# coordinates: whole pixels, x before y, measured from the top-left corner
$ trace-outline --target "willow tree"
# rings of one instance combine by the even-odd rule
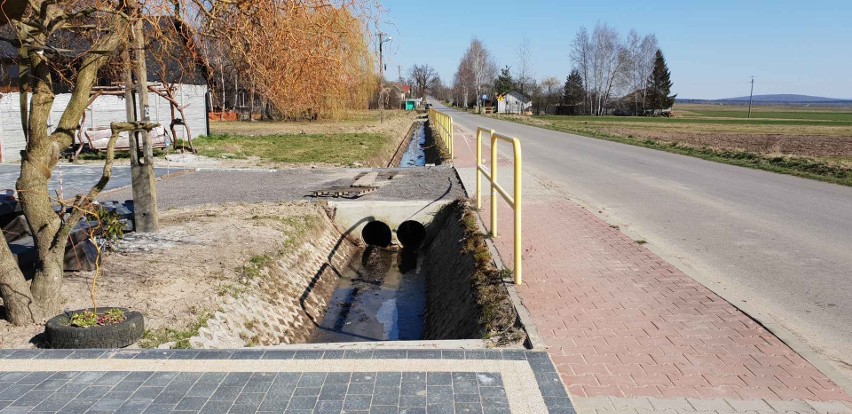
[[[208,11],[211,29],[209,35],[218,41],[228,43],[231,62],[240,62],[241,78],[247,81],[273,105],[279,114],[290,119],[338,117],[348,109],[366,109],[376,88],[374,57],[369,46],[369,31],[374,5],[366,0],[333,1],[329,0],[245,0]]]

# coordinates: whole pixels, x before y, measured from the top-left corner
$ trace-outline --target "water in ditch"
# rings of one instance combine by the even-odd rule
[[[426,134],[425,123],[421,122],[415,130],[407,148],[400,161],[400,167],[409,167],[424,166],[426,163],[426,154],[424,148],[426,141]]]
[[[321,324],[316,328],[309,342],[316,343],[378,341],[417,340],[423,337],[423,318],[425,310],[425,277],[421,269],[422,261],[417,251],[386,249],[371,246],[367,248],[359,260],[353,262],[342,275]]]

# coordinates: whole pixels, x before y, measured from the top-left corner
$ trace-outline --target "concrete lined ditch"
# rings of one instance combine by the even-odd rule
[[[427,165],[427,157],[425,148],[427,144],[426,124],[422,122],[416,122],[413,128],[413,132],[406,150],[403,154],[399,166],[402,167],[414,167]]]
[[[324,213],[320,225],[282,257],[273,260],[252,283],[254,287],[233,300],[214,316],[191,342],[194,347],[206,348],[305,345],[400,341],[487,340],[493,345],[518,345],[524,335],[501,275],[493,266],[482,235],[478,231],[466,204],[441,195],[431,200],[421,196],[435,191],[431,184],[406,200],[333,199],[317,204]],[[416,122],[409,132],[408,147],[397,156],[400,165],[441,164],[440,153],[425,122]],[[420,175],[434,167],[416,167],[372,172],[376,185],[390,185],[398,180],[388,171],[399,171],[398,176]]]
[[[493,300],[487,307],[500,310],[493,315],[505,325],[514,325],[514,311],[506,296],[483,298],[477,287],[477,252],[471,251],[464,220],[466,208],[464,202],[394,202],[354,204],[336,203],[336,224],[350,234],[359,236],[369,244],[353,256],[340,278],[324,316],[307,342],[315,343],[471,339],[482,339],[495,321],[488,321],[481,302]],[[500,284],[497,289],[506,289]]]
[[[461,201],[334,201],[322,207],[315,203],[320,218],[306,236],[280,257],[274,258],[253,277],[238,296],[230,297],[190,342],[194,348],[230,348],[303,344],[434,340],[478,340],[494,336],[499,344],[518,344],[522,330],[500,275],[493,269],[482,267],[490,258],[483,251],[484,241],[471,236],[465,203]],[[393,229],[389,246],[368,245],[361,239],[368,224],[381,222]]]
[[[452,262],[452,257],[461,255],[460,246],[440,234],[449,234],[458,239],[464,238],[460,222],[452,224],[448,218],[450,209],[460,214],[461,204],[425,202],[410,202],[403,205],[377,202],[353,207],[349,204],[340,203],[335,206],[340,215],[335,219],[353,234],[358,234],[367,246],[350,264],[342,274],[322,321],[318,325],[308,342],[315,343],[378,341],[404,341],[429,339],[462,339],[475,338],[479,330],[476,313],[459,303],[451,303],[438,299],[453,296],[445,289],[470,290],[446,281],[470,282],[470,275],[456,274],[452,269],[442,268],[438,262]],[[415,122],[411,129],[407,147],[400,158],[399,167],[420,167],[441,162],[426,122]],[[459,266],[459,272],[475,273],[474,266]],[[428,268],[451,275],[429,274]],[[457,318],[451,321],[442,317],[447,314],[454,314]]]

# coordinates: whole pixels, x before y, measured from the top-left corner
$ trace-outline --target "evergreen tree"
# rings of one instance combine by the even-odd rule
[[[676,95],[669,95],[673,84],[670,78],[671,73],[667,66],[664,56],[661,50],[657,49],[655,57],[654,67],[649,79],[648,85],[647,102],[652,109],[657,109],[661,110],[671,108],[675,101]]]
[[[502,69],[500,74],[495,81],[495,91],[498,95],[502,95],[512,90],[514,86],[514,82],[510,72],[510,68],[507,66]]]
[[[583,113],[585,96],[585,91],[581,74],[577,69],[574,69],[566,79],[563,89],[562,103],[570,107],[572,115],[578,115]]]

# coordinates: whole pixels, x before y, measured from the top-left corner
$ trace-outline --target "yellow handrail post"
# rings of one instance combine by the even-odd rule
[[[521,149],[519,140],[513,140],[514,160],[514,240],[514,281],[516,285],[522,285],[522,208],[523,204],[522,199],[522,162]]]
[[[497,194],[501,195],[514,210],[514,269],[514,283],[519,285],[523,282],[522,265],[523,260],[522,239],[522,206],[523,202],[522,193],[522,159],[520,142],[517,138],[513,138],[479,127],[476,136],[476,187],[477,198],[476,203],[477,209],[481,209],[482,176],[486,177],[491,185],[490,222],[491,236],[496,238],[498,234],[497,225]],[[497,182],[497,140],[504,140],[512,143],[514,160],[513,195],[509,195],[507,191]],[[482,138],[483,132],[489,132],[491,136],[491,154],[490,171],[486,171],[482,161]]]
[[[497,195],[496,191],[497,179],[497,165],[496,136],[492,132],[491,139],[491,167],[490,171],[491,191],[491,231],[492,237],[496,238],[498,236],[497,223]]]
[[[483,129],[478,127],[476,138],[476,193],[476,206],[477,210],[481,210],[482,207],[481,202],[481,191],[482,193],[481,178],[482,172],[480,167],[482,160],[482,135]]]
[[[447,134],[447,119],[445,115],[443,118],[442,116],[442,123],[444,138],[444,143],[447,147],[448,153],[450,157],[451,160],[452,158],[452,150],[449,145],[449,142]]]
[[[453,119],[450,117],[448,117],[449,132],[450,142],[450,151],[451,159],[454,159],[454,136],[453,123]]]
[[[433,134],[437,134],[442,144],[446,147],[448,156],[450,160],[454,159],[454,144],[453,121],[452,117],[442,112],[437,111],[433,108],[430,108],[427,115],[429,122],[433,127]]]

